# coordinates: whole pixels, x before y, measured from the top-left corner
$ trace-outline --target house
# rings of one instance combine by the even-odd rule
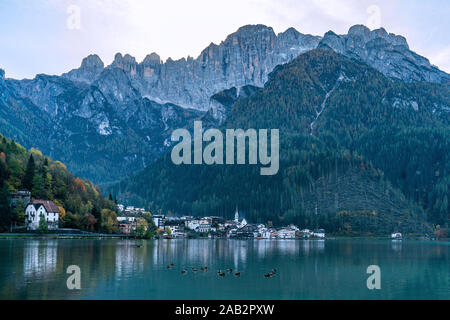
[[[258,229],[257,225],[253,224],[248,224],[243,227],[237,230],[236,235],[237,237],[242,238],[253,238],[258,236]]]
[[[194,231],[200,226],[200,220],[198,219],[185,219],[185,226],[191,230]]]
[[[166,218],[164,215],[153,215],[152,218],[154,223],[157,228],[161,228],[164,229],[165,222]]]
[[[312,236],[312,232],[308,229],[303,229],[298,232],[298,236],[301,238],[310,238]]]
[[[400,239],[402,238],[402,234],[399,232],[395,232],[391,234],[391,238],[394,239]]]
[[[170,228],[170,234],[175,237],[180,237],[184,234],[185,228],[185,226],[184,221],[179,218],[170,218],[165,221],[165,228],[164,226],[166,233]]]
[[[132,230],[132,223],[130,221],[126,220],[121,220],[123,221],[119,221],[119,232],[123,234],[130,234]]]
[[[236,225],[233,225],[229,227],[226,233],[228,238],[232,238],[237,237],[237,230],[238,230]]]
[[[196,231],[202,233],[207,233],[211,231],[215,231],[215,227],[214,229],[211,224],[200,224],[198,228],[197,227]]]
[[[120,224],[124,224],[123,228],[125,230],[129,228],[130,230],[127,232],[120,232],[123,233],[130,233],[131,231],[135,231],[137,228],[137,218],[135,217],[130,217],[120,216],[116,218],[119,224],[119,229],[121,228],[120,225]],[[126,223],[126,227],[125,225]]]
[[[265,239],[272,239],[277,238],[278,233],[277,233],[276,229],[272,228],[265,228],[261,230],[260,231],[260,236]]]
[[[319,238],[325,238],[325,233],[324,229],[318,229],[314,230],[311,234],[312,237]]]
[[[278,231],[278,238],[281,239],[295,239],[296,231],[290,228],[283,228],[279,230]]]
[[[25,211],[26,217],[26,226],[28,230],[37,230],[39,227],[40,219],[43,218],[47,222],[49,230],[53,230],[58,229],[59,215],[60,211],[57,205],[51,201],[45,200],[35,200],[28,204]]]

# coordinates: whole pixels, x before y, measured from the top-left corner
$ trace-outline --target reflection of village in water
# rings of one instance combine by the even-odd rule
[[[232,267],[235,271],[246,265],[248,257],[263,259],[269,256],[276,254],[297,256],[299,254],[307,255],[311,252],[322,252],[325,248],[325,240],[307,240],[301,241],[291,240],[277,241],[261,240],[257,241],[247,240],[224,240],[220,239],[214,240],[203,239],[197,240],[185,240],[181,239],[177,240],[172,239],[149,242],[141,248],[137,248],[136,241],[122,241],[116,247],[115,272],[117,277],[143,272],[148,263],[152,265],[155,270],[167,268],[165,267],[174,261],[187,267],[216,265],[218,261],[232,261],[232,265],[228,262],[227,267]]]
[[[46,275],[54,273],[56,269],[58,254],[57,250],[58,244],[57,240],[42,241],[38,240],[30,240],[25,243],[23,262],[23,274],[25,278],[39,277],[43,277]]]
[[[231,261],[233,265],[228,266],[237,270],[246,264],[248,257],[263,259],[274,254],[289,255],[295,256],[301,253],[306,256],[312,252],[322,252],[325,248],[325,240],[305,240],[301,241],[291,240],[277,241],[261,240],[257,241],[247,240],[209,240],[205,239],[195,240],[164,240],[143,242],[131,240],[114,240],[113,246],[103,253],[99,252],[100,256],[107,254],[114,262],[112,266],[115,276],[120,277],[143,272],[147,268],[162,269],[173,260],[188,266],[214,265],[216,260]],[[25,279],[44,279],[56,273],[58,264],[63,267],[76,262],[66,250],[65,245],[58,247],[61,240],[29,240],[24,243],[23,252],[23,275]],[[85,255],[79,255],[80,261],[84,263],[95,253],[90,251],[99,249],[87,246],[84,250]],[[67,241],[66,244],[73,241]],[[146,244],[141,247],[142,243]]]
[[[431,271],[435,280],[426,282],[438,287],[438,279],[449,272],[441,267],[448,255],[447,247],[416,242],[394,241],[363,241],[310,239],[302,240],[192,239],[125,240],[28,239],[0,242],[0,255],[4,258],[0,263],[0,299],[29,299],[94,298],[169,299],[175,298],[203,299],[212,297],[240,299],[251,298],[302,298],[339,297],[339,289],[352,294],[351,289],[365,279],[367,265],[380,263],[384,271],[384,279],[397,279],[400,275],[423,283],[421,275],[429,277]],[[82,291],[71,291],[66,288],[67,268],[71,265],[80,266]],[[384,284],[384,292],[401,293],[394,282]],[[276,275],[269,280],[263,276],[272,269],[277,269]],[[218,276],[217,271],[232,269],[225,277]],[[440,290],[426,294],[443,294]],[[347,291],[338,288],[348,287]],[[368,294],[361,290],[360,295]],[[207,266],[207,271],[200,269]],[[238,278],[234,272],[240,273]]]

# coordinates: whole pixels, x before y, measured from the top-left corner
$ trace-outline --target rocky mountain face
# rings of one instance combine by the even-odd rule
[[[327,32],[319,43],[318,48],[329,48],[343,55],[363,62],[373,67],[388,77],[408,82],[417,82],[421,81],[437,83],[448,83],[450,80],[450,76],[436,67],[430,64],[429,60],[421,56],[410,50],[405,38],[391,33],[387,33],[385,29],[381,28],[373,31],[362,25],[356,25],[350,28],[347,35],[338,35],[331,31]]]
[[[93,82],[100,74],[104,68],[104,64],[98,55],[89,55],[88,57],[84,58],[80,67],[62,75],[62,76],[74,81],[84,82],[89,84]]]
[[[39,75],[33,80],[16,81],[7,79],[0,92],[1,96],[0,103],[2,118],[0,122],[0,131],[5,135],[19,141],[28,147],[36,147],[53,158],[65,162],[77,175],[90,178],[97,182],[105,182],[117,180],[146,166],[167,149],[167,139],[172,129],[187,126],[192,120],[201,116],[201,112],[194,110],[184,109],[172,104],[160,104],[141,97],[123,70],[116,68],[112,68],[103,71],[91,85],[83,82],[72,81],[62,77]]]
[[[191,57],[175,61],[169,58],[164,64],[156,53],[150,54],[139,64],[134,57],[128,55],[116,54],[114,61],[107,69],[117,68],[123,70],[129,77],[133,85],[141,95],[157,102],[170,102],[181,106],[205,111],[209,109],[210,97],[216,93],[232,87],[241,87],[246,85],[263,86],[266,81],[268,75],[276,65],[288,62],[303,52],[316,48],[321,38],[302,34],[291,28],[280,34],[276,35],[272,28],[261,25],[249,25],[241,28],[236,32],[230,35],[219,45],[212,43],[195,59]],[[63,75],[67,79],[89,83],[98,80],[103,64],[97,56],[89,56],[83,60],[81,67]]]
[[[143,168],[167,150],[170,144],[170,133],[174,128],[189,127],[194,119],[203,118],[211,125],[223,122],[229,110],[212,98],[215,93],[235,87],[263,86],[269,73],[278,64],[290,61],[299,54],[317,46],[321,38],[301,34],[292,28],[277,36],[270,27],[258,25],[242,27],[219,45],[212,44],[196,59],[191,58],[174,61],[170,59],[163,63],[157,54],[151,53],[139,64],[133,56],[118,53],[112,64],[106,67],[97,55],[91,55],[83,59],[80,67],[60,76],[38,75],[33,79],[17,80],[5,79],[3,70],[0,75],[0,81],[4,117],[0,122],[0,131],[28,147],[36,147],[52,157],[64,161],[76,175],[89,178],[96,182],[106,182],[113,181]]]
[[[141,169],[166,151],[170,144],[169,137],[172,130],[179,127],[188,127],[193,120],[200,118],[210,126],[216,126],[225,122],[235,102],[259,92],[277,66],[289,62],[301,54],[317,47],[332,49],[346,56],[369,64],[389,77],[410,82],[419,81],[444,82],[449,76],[429,64],[428,60],[410,51],[404,38],[386,33],[383,29],[371,31],[362,26],[352,27],[347,35],[338,36],[331,32],[322,37],[303,34],[292,28],[276,35],[272,28],[262,25],[248,25],[241,28],[217,45],[212,43],[196,58],[162,61],[156,53],[149,54],[139,64],[133,56],[117,53],[112,64],[106,67],[97,55],[91,55],[83,59],[81,66],[60,76],[52,76],[41,74],[30,80],[5,79],[5,73],[0,69],[0,101],[1,107],[0,132],[29,148],[36,147],[52,157],[64,161],[75,174],[99,182],[113,181]],[[403,97],[395,97],[399,107],[412,102]]]

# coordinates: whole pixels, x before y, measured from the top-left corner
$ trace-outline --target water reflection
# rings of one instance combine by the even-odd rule
[[[125,241],[116,243],[115,258],[115,274],[117,279],[120,280],[124,277],[125,278],[133,275],[144,270],[144,256],[140,254],[137,250],[137,246],[134,241]]]
[[[397,252],[401,251],[402,247],[402,240],[392,240],[391,242],[391,246],[392,250],[396,251]]]
[[[450,299],[449,258],[449,243],[429,242],[350,240],[269,240],[177,239],[156,241],[126,240],[0,240],[0,299],[76,299],[83,298],[106,299],[370,299],[376,298],[387,299]],[[368,291],[365,284],[367,278],[366,267],[373,264],[380,265],[382,272],[382,291]],[[73,264],[80,266],[82,273],[82,291],[68,291],[65,285],[67,279],[66,268]],[[231,268],[242,273],[240,278],[229,275],[223,278],[217,276],[215,270]],[[262,275],[273,268],[279,270],[276,277],[265,279]],[[208,272],[192,272],[191,267],[209,266]],[[180,273],[183,267],[189,271],[185,276]],[[172,263],[176,265],[169,270],[166,266]]]
[[[57,259],[58,253],[57,254],[58,240],[53,240],[45,241],[45,242],[37,240],[31,240],[26,243],[24,247],[23,266],[23,274],[25,278],[36,277],[42,277],[47,274],[47,275],[56,272]]]

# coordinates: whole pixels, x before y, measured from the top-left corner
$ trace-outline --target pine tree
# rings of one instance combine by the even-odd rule
[[[33,155],[30,155],[30,157],[28,161],[26,171],[22,181],[22,185],[24,189],[31,191],[32,191],[33,185],[33,181],[35,173],[36,167]]]

